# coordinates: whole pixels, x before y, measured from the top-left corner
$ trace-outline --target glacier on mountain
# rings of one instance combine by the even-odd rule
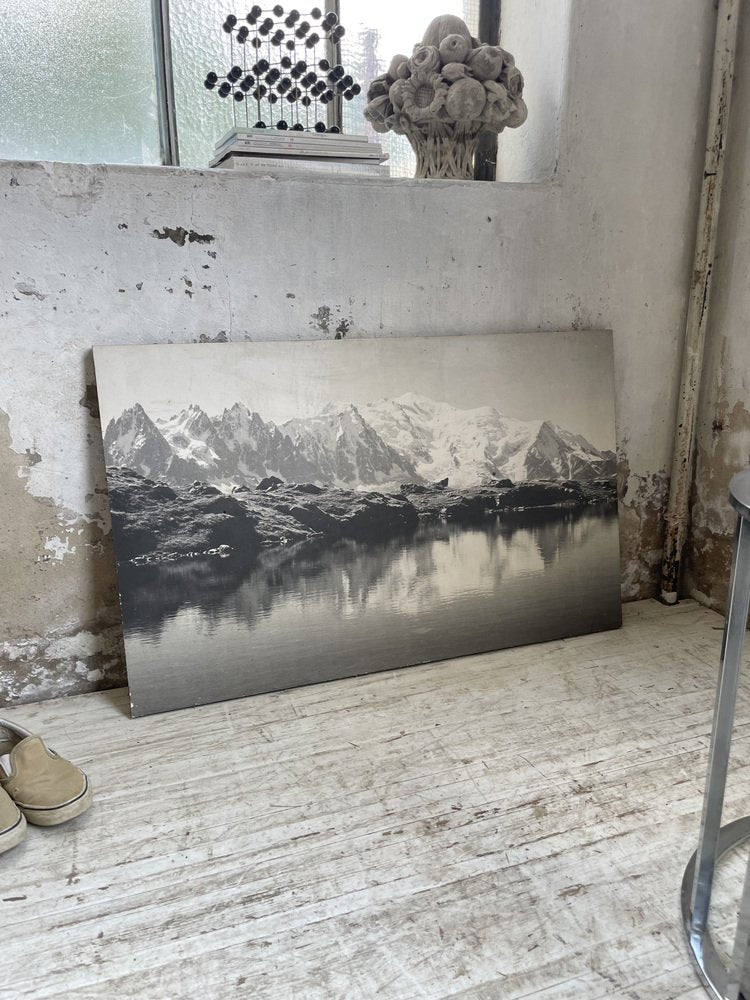
[[[393,398],[361,404],[330,404],[314,416],[290,419],[278,425],[238,402],[212,418],[194,403],[169,418],[152,420],[138,402],[110,421],[103,436],[107,464],[130,468],[148,477],[182,485],[199,479],[227,489],[242,484],[255,485],[266,476],[276,476],[286,482],[311,483],[348,489],[390,491],[405,483],[429,483],[447,479],[451,488],[459,489],[506,478],[516,481],[584,481],[614,476],[615,453],[599,450],[583,437],[544,419],[523,420],[507,417],[490,405],[465,410],[412,392]]]

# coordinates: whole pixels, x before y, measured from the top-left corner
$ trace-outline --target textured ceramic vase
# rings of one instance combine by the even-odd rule
[[[416,165],[415,178],[435,178],[472,180],[474,176],[474,159],[479,139],[480,130],[447,125],[434,127],[419,128],[413,127],[404,132],[416,156]]]

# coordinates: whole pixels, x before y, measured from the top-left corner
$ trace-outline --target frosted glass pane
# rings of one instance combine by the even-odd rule
[[[231,0],[171,0],[170,11],[175,95],[180,161],[183,166],[206,167],[212,157],[214,144],[233,125],[234,101],[220,99],[215,92],[208,92],[202,85],[208,71],[224,74],[231,65],[228,35],[220,29],[227,13],[235,12],[238,18],[244,15],[252,4],[248,1],[244,7]],[[241,124],[245,125],[243,109]]]
[[[415,43],[421,40],[427,26],[434,17],[443,14],[453,14],[464,18],[473,35],[477,32],[478,8],[477,0],[407,0],[340,0],[341,20],[346,28],[346,34],[342,40],[342,62],[356,79],[363,83],[363,94],[350,102],[344,102],[343,113],[344,132],[366,134],[379,141],[389,156],[390,176],[413,177],[415,170],[415,157],[406,138],[393,133],[379,134],[374,132],[363,117],[367,89],[372,80],[387,69],[392,57],[398,53],[410,55]]]
[[[159,148],[156,115],[150,0],[3,0],[3,27],[0,36],[0,78],[5,86],[0,108],[0,157],[94,162],[159,163]]]
[[[252,3],[247,0],[170,0],[170,11],[176,113],[181,166],[206,167],[213,156],[215,144],[234,124],[251,127],[258,118],[257,105],[252,100],[238,104],[231,99],[221,99],[215,91],[207,91],[204,86],[205,76],[212,70],[222,78],[233,65],[240,65],[248,73],[257,58],[268,56],[272,59],[283,51],[274,49],[272,56],[264,50],[257,54],[249,45],[240,45],[220,28],[228,13],[234,13],[241,24]],[[261,118],[269,120],[267,102],[261,102]],[[297,0],[289,0],[281,6],[287,11],[292,10]],[[316,4],[312,2],[308,6],[296,5],[302,12],[308,11]],[[276,105],[273,117],[278,119],[280,105]],[[259,5],[270,11],[271,3],[265,2]],[[322,10],[325,5],[319,0],[318,4]]]
[[[215,143],[235,122],[245,125],[245,106],[218,98],[216,92],[207,92],[202,84],[207,72],[225,73],[232,63],[228,37],[220,28],[228,12],[243,17],[248,8],[230,0],[171,0],[171,21],[175,93],[181,164],[205,168],[210,160]],[[343,102],[344,131],[353,134],[372,134],[390,154],[391,173],[395,176],[413,176],[414,158],[406,138],[391,134],[377,137],[362,116],[367,88],[372,79],[387,68],[390,58],[399,51],[410,53],[415,43],[420,40],[428,23],[438,14],[453,13],[466,18],[471,30],[476,31],[476,0],[410,0],[340,0],[340,20],[347,30],[342,42],[342,63],[363,87],[362,95],[350,102]],[[235,62],[242,66],[243,47],[234,45]],[[296,4],[303,15],[316,5],[312,2],[308,6]],[[295,5],[281,1],[287,12]]]

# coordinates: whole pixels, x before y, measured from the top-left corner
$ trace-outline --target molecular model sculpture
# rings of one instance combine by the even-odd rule
[[[306,16],[294,8],[286,12],[279,4],[267,10],[255,4],[241,21],[235,14],[228,14],[221,28],[228,35],[230,67],[224,75],[212,71],[207,74],[204,85],[207,90],[216,92],[221,99],[232,101],[235,127],[239,124],[260,129],[269,128],[294,131],[339,132],[341,128],[329,122],[328,106],[338,99],[351,100],[361,93],[361,87],[337,60],[340,40],[345,32],[335,12],[313,8]]]

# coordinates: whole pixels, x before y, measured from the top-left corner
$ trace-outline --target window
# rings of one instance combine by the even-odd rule
[[[55,159],[88,162],[159,163],[160,159],[150,0],[4,0],[2,32],[0,36],[0,79],[3,83],[3,96],[0,105],[0,157],[31,159]]]
[[[233,102],[222,101],[201,86],[207,70],[228,65],[227,36],[220,27],[228,12],[242,10],[235,0],[68,0],[5,0],[3,32],[0,38],[0,77],[5,85],[0,111],[0,157],[153,164],[170,161],[168,118],[177,134],[180,164],[202,168],[210,161],[214,144],[233,122]],[[520,67],[535,83],[525,91],[530,110],[529,123],[516,133],[506,130],[501,137],[497,176],[503,180],[546,180],[555,175],[562,103],[570,0],[502,0],[502,42],[517,55]],[[342,106],[343,128],[350,133],[368,133],[369,127],[362,115],[367,87],[398,51],[408,55],[435,14],[453,13],[464,18],[473,34],[495,42],[501,0],[318,0],[319,7],[336,8],[347,31],[341,42],[341,61],[363,87],[363,94]],[[388,151],[392,176],[413,176],[415,159],[404,136],[372,134]],[[158,45],[165,22],[167,46]],[[166,79],[174,88],[165,91]]]
[[[376,135],[362,116],[368,86],[372,79],[386,70],[393,55],[399,52],[409,54],[436,13],[453,13],[464,18],[474,34],[478,28],[479,0],[408,0],[341,0],[336,5],[346,32],[341,44],[341,62],[362,86],[362,94],[350,102],[342,102],[343,131],[353,134],[368,134],[381,143],[388,155],[391,176],[414,176],[414,156],[405,137],[393,134]],[[232,125],[234,108],[204,91],[200,84],[206,69],[227,64],[227,36],[220,29],[226,14],[237,5],[228,0],[170,0],[170,7],[175,105],[178,126],[180,162],[186,166],[203,167],[210,160],[214,143]],[[240,105],[238,121],[244,125],[244,111]],[[334,5],[320,3],[320,8]]]

